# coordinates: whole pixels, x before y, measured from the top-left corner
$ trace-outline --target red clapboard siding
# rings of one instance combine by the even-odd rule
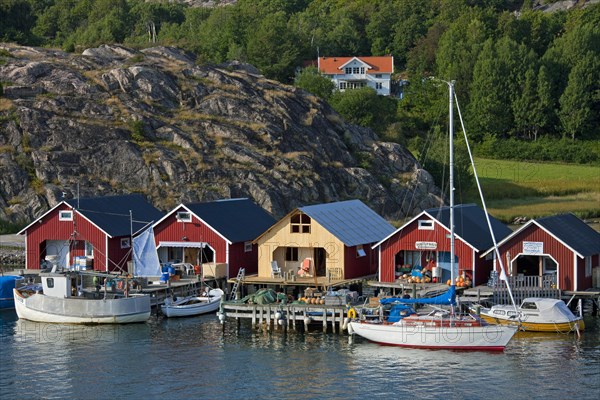
[[[405,250],[416,251],[415,243],[418,241],[433,242],[437,242],[437,248],[434,252],[450,252],[450,243],[449,232],[437,223],[434,222],[434,230],[418,229],[418,220],[415,220],[400,231],[394,234],[380,245],[381,249],[381,273],[380,280],[383,282],[395,282],[395,255],[401,251]],[[460,239],[455,240],[455,253],[458,258],[459,274],[463,272],[472,279],[473,259],[473,248]],[[476,273],[476,280],[488,280],[482,276],[485,274],[485,268],[483,268],[482,274]],[[485,265],[485,262],[477,261],[477,266],[480,265]],[[426,216],[419,220],[430,220]],[[425,265],[425,259],[420,260]]]
[[[182,241],[183,236],[187,238],[186,241],[193,242],[203,242],[208,243],[215,253],[215,263],[227,263],[227,241],[216,232],[193,215],[192,216],[192,222],[181,222],[176,219],[177,211],[188,211],[181,208],[174,211],[156,226],[154,232],[157,246],[160,241]]]
[[[535,224],[532,224],[500,246],[500,252],[504,260],[506,260],[506,254],[510,253],[510,260],[514,259],[523,252],[523,241],[544,242],[544,253],[551,256],[558,263],[558,287],[562,290],[574,290],[574,257],[573,252],[545,231]],[[579,269],[579,275],[584,274],[584,269]]]

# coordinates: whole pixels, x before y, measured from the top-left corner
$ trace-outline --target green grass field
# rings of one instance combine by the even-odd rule
[[[511,222],[514,218],[523,216],[533,218],[567,212],[572,212],[582,218],[600,217],[600,167],[587,165],[540,163],[531,163],[484,159],[476,158],[475,163],[490,214],[506,222]],[[478,197],[475,189],[466,198],[470,201],[477,201]]]

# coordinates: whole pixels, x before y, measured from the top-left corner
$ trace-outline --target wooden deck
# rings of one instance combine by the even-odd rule
[[[344,323],[348,311],[347,307],[343,305],[319,305],[297,304],[280,304],[274,303],[265,305],[247,304],[225,301],[221,305],[219,313],[223,314],[221,321],[225,325],[227,318],[234,318],[239,325],[241,319],[250,319],[252,323],[252,328],[262,327],[268,330],[289,329],[295,330],[301,327],[306,331],[312,326],[320,326],[325,333],[329,326],[335,334],[336,332],[342,333],[346,328]]]
[[[282,277],[260,277],[256,275],[250,275],[244,277],[240,284],[245,285],[266,285],[283,286],[318,287],[328,288],[326,287],[341,287],[361,282],[367,278],[341,279],[335,279],[323,276],[313,277],[299,277],[295,276],[291,279]],[[236,278],[232,278],[227,281],[232,284],[236,282]]]

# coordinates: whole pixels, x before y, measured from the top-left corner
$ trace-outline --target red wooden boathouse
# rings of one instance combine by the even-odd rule
[[[426,210],[372,247],[379,250],[379,282],[394,282],[400,275],[400,270],[404,267],[426,266],[429,260],[435,261],[436,265],[442,268],[442,282],[450,278],[450,248],[449,207],[444,207]],[[464,274],[472,280],[475,285],[487,282],[493,265],[492,261],[480,258],[480,254],[489,248],[493,243],[487,224],[484,211],[475,204],[455,205],[455,265],[458,265],[458,275]],[[507,226],[490,216],[492,226],[497,242],[507,236],[511,231]]]
[[[26,236],[26,269],[39,269],[44,260],[49,260],[61,267],[74,265],[76,257],[84,257],[89,267],[100,271],[127,270],[127,263],[131,258],[131,235],[160,218],[163,214],[144,199],[141,194],[73,199],[62,201],[23,229],[18,233]]]
[[[576,216],[568,213],[531,220],[499,243],[499,251],[508,274],[514,276],[537,276],[541,278],[548,275],[553,276],[558,289],[562,290],[579,291],[591,288],[593,269],[600,265],[600,234]],[[493,248],[486,251],[483,255],[488,256],[494,253]],[[499,272],[499,265],[495,265],[495,270]]]
[[[236,198],[202,203],[180,204],[153,225],[160,262],[182,262],[216,268],[217,264],[225,266],[224,274],[229,278],[236,276],[240,268],[245,267],[245,274],[257,274],[258,254],[257,246],[251,242],[275,223],[275,219],[266,211],[247,198]]]

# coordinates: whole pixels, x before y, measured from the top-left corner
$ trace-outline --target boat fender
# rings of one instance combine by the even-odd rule
[[[223,324],[225,320],[225,314],[223,313],[219,313],[218,317],[220,322],[222,323],[220,324]]]
[[[278,311],[275,314],[275,318],[276,320],[280,320],[282,317],[282,313]]]
[[[355,309],[354,308],[350,308],[348,311],[347,316],[348,314],[348,318],[353,319],[355,319],[357,317],[357,313]]]
[[[351,337],[354,333],[354,329],[353,329],[351,324],[348,324],[348,327],[347,327],[349,335],[351,335]]]

